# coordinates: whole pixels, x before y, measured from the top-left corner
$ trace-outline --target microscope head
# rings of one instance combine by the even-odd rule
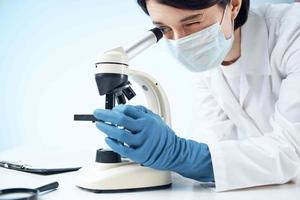
[[[95,77],[98,89],[100,95],[106,95],[106,106],[105,104],[106,109],[112,109],[115,105],[115,101],[116,99],[118,104],[125,104],[126,102],[125,96],[129,100],[133,98],[136,94],[135,93],[130,86],[132,84],[128,80],[128,75],[126,74],[126,70],[128,67],[128,59],[127,55],[125,51],[122,47],[119,47],[108,51],[103,54],[98,58],[98,62],[96,64],[96,70]]]

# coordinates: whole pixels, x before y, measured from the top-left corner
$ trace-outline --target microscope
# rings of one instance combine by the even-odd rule
[[[126,49],[122,47],[115,48],[100,55],[97,59],[95,78],[100,96],[105,95],[105,109],[112,109],[116,104],[125,104],[126,100],[131,100],[136,94],[132,88],[129,79],[135,81],[142,89],[145,95],[148,106],[153,112],[157,114],[171,127],[170,106],[165,92],[158,82],[152,77],[144,72],[133,70],[129,68],[129,61],[140,53],[159,41],[164,36],[159,28],[155,28],[148,31],[146,35]],[[94,192],[117,192],[147,190],[154,190],[167,188],[171,186],[171,173],[167,171],[162,171],[143,166],[119,155],[111,150],[99,149],[96,155],[96,162],[89,166],[84,167],[78,171],[78,179],[76,185],[80,188]],[[99,121],[92,115],[74,115],[74,121]]]

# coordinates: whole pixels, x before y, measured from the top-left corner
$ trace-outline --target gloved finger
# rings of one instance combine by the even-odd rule
[[[120,129],[114,126],[101,122],[97,122],[96,125],[98,129],[104,133],[110,138],[114,139],[120,142],[128,144],[129,146],[136,147],[140,146],[143,142],[143,137],[137,134],[134,134],[130,132],[123,129]]]
[[[141,106],[125,105],[121,106],[117,106],[112,109],[120,112],[121,112],[130,117],[134,119],[136,119],[141,118],[145,116],[148,110],[145,107]]]
[[[122,113],[116,111],[110,110],[98,109],[94,111],[94,116],[99,120],[101,120],[105,122],[109,122],[115,125],[121,126],[132,132],[137,132],[141,130],[142,128],[142,127],[141,123],[136,122],[135,120],[129,117]]]
[[[159,116],[158,115],[146,107],[142,106],[143,105],[138,105],[133,107],[135,107],[135,108],[142,111],[147,114],[155,115]]]
[[[130,158],[131,153],[131,149],[130,148],[115,140],[111,138],[107,137],[106,139],[105,137],[105,141],[110,148],[115,152],[119,154],[124,157]]]

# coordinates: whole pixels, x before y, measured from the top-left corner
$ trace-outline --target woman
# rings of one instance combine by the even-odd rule
[[[138,0],[138,4],[149,15],[156,26],[160,27],[173,55],[188,69],[194,72],[197,80],[197,102],[199,106],[196,119],[198,127],[189,139],[179,138],[163,121],[159,116],[142,106],[117,106],[112,111],[97,109],[93,115],[101,120],[126,127],[122,129],[103,123],[97,123],[97,127],[108,136],[105,141],[114,151],[139,163],[157,169],[174,171],[186,177],[199,181],[214,181],[216,185],[216,190],[221,191],[272,184],[281,184],[296,180],[300,172],[300,22],[300,4],[268,5],[249,11],[249,0]]]

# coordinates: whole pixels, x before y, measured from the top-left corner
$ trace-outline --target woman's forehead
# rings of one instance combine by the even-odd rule
[[[178,22],[182,20],[183,19],[196,15],[200,15],[198,16],[201,17],[205,11],[205,9],[193,10],[181,9],[162,4],[155,2],[157,1],[151,0],[149,1],[147,1],[147,8],[150,16],[153,22],[164,22],[169,21],[173,22],[178,21]]]
[[[186,20],[192,19],[196,17],[199,19],[203,18],[205,14],[210,13],[218,12],[218,8],[217,6],[213,6],[209,8],[203,9],[192,10],[182,9],[177,8],[162,4],[154,0],[150,0],[148,1],[147,2],[147,8],[150,16],[154,24],[162,24],[179,23]]]

